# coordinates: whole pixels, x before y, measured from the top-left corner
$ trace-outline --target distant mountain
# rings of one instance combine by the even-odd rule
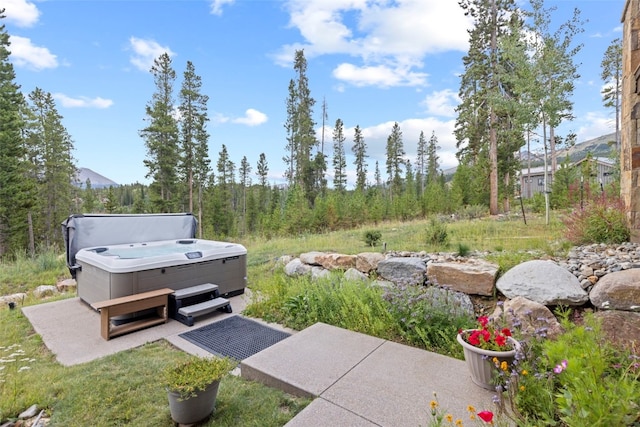
[[[571,147],[567,148],[557,149],[556,156],[558,163],[562,162],[568,154],[570,162],[574,163],[583,159],[590,153],[595,158],[610,158],[612,153],[612,147],[615,143],[615,133],[611,133],[579,143]],[[534,166],[542,165],[544,160],[541,153],[531,153],[531,165]],[[525,149],[521,153],[521,160],[523,164],[527,163],[527,154]]]
[[[81,188],[86,188],[86,182],[89,178],[92,188],[96,189],[112,187],[116,187],[120,185],[119,184],[97,173],[90,169],[86,168],[78,168],[74,185],[75,185]]]
[[[558,163],[562,162],[568,154],[572,164],[583,159],[590,153],[595,158],[611,158],[612,145],[615,144],[615,133],[611,133],[576,144],[573,147],[557,150],[557,157]],[[544,160],[542,154],[532,152],[530,155],[532,166],[538,166],[543,164]],[[441,171],[449,181],[457,169],[457,165]],[[526,147],[519,153],[522,164],[527,164],[527,156]]]
[[[581,160],[586,157],[588,153],[591,153],[594,158],[601,157],[607,158],[611,157],[612,148],[615,144],[615,133],[610,133],[575,145],[567,149],[562,149],[558,151],[558,160],[563,159],[568,154],[572,163]]]

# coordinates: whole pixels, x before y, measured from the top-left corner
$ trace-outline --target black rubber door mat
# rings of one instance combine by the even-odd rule
[[[240,361],[253,355],[291,335],[285,332],[276,330],[260,323],[240,316],[236,315],[181,334],[179,336],[212,353],[221,356],[227,356]]]

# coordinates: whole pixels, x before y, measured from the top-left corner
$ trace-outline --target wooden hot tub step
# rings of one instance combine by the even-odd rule
[[[221,297],[220,297],[180,308],[176,314],[175,319],[189,326],[194,325],[194,318],[205,315],[217,310],[221,309],[230,314],[232,310],[229,300]]]

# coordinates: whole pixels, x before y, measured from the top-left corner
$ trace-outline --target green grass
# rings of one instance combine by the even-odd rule
[[[0,421],[12,418],[34,403],[46,409],[51,415],[51,426],[85,426],[89,425],[110,426],[128,425],[147,426],[172,426],[166,392],[161,385],[159,373],[169,364],[186,357],[185,353],[174,348],[162,340],[87,363],[68,367],[59,365],[38,336],[32,331],[28,321],[19,310],[0,309],[0,324],[4,325],[0,333],[0,366],[5,366],[0,372]],[[282,426],[309,403],[309,399],[297,398],[259,384],[231,376],[223,380],[220,387],[215,414],[205,426]]]
[[[32,258],[22,253],[17,254],[11,259],[0,259],[0,296],[9,294],[27,292],[42,284],[55,285],[58,280],[65,277],[69,277],[69,273],[66,265],[65,256],[52,249],[49,249]]]
[[[365,231],[379,230],[388,250],[439,252],[444,251],[456,252],[461,244],[473,251],[484,251],[504,269],[532,255],[558,251],[561,228],[557,222],[545,227],[542,219],[528,218],[528,226],[521,221],[488,219],[446,223],[449,245],[441,247],[426,244],[428,220],[367,225],[354,230],[267,240],[253,237],[241,240],[248,250],[248,284],[259,302],[250,309],[252,314],[266,319],[287,322],[300,313],[296,326],[300,328],[321,319],[343,327],[404,342],[418,343],[434,331],[420,327],[412,337],[388,322],[398,322],[398,313],[382,312],[382,302],[372,303],[376,290],[363,291],[346,283],[332,289],[330,281],[317,294],[305,294],[305,282],[293,284],[279,273],[275,261],[283,255],[296,255],[310,251],[332,251],[350,254],[371,251],[382,251],[382,246],[371,247],[365,243]],[[51,414],[53,426],[116,425],[171,426],[166,394],[160,385],[158,375],[161,367],[186,356],[163,341],[153,343],[77,366],[65,367],[57,363],[20,310],[8,310],[4,305],[0,310],[0,372],[0,422],[13,417],[31,405],[37,404]],[[215,414],[207,425],[234,426],[282,426],[310,402],[239,378],[231,377],[223,381]],[[68,276],[63,255],[48,251],[34,259],[21,255],[13,261],[0,261],[0,295],[29,291],[40,285],[51,285]],[[302,311],[305,297],[319,299],[311,312]],[[24,304],[41,303],[28,297]],[[403,307],[409,314],[415,307]],[[423,314],[426,307],[416,309]],[[70,328],[74,325],[59,325]]]

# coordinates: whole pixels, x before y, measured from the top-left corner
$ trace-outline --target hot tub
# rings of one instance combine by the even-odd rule
[[[88,247],[80,249],[74,256],[78,267],[75,272],[78,294],[81,299],[90,304],[96,302],[163,288],[167,287],[176,290],[205,283],[218,284],[220,295],[231,296],[243,293],[246,285],[246,250],[241,244],[189,238]]]

